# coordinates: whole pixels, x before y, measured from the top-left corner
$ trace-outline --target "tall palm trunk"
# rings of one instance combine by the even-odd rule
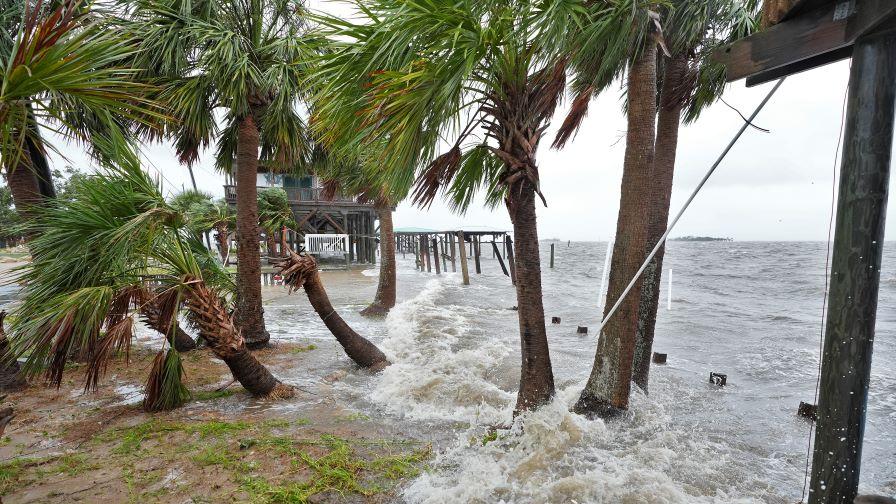
[[[247,114],[240,122],[237,135],[236,195],[237,199],[237,301],[235,321],[248,347],[253,348],[264,347],[271,337],[265,329],[262,304],[257,195],[257,174],[259,146],[259,130],[251,114]]]
[[[390,364],[385,355],[371,342],[354,331],[341,317],[335,310],[330,302],[319,275],[316,262],[312,256],[302,255],[291,252],[288,256],[282,259],[277,266],[291,292],[300,288],[304,289],[313,308],[342,346],[349,357],[361,367],[369,368],[374,371],[379,371]]]
[[[7,164],[6,169],[7,173],[6,177],[17,212],[21,215],[24,221],[29,221],[34,215],[33,209],[39,206],[49,199],[55,198],[56,195],[48,162],[45,155],[39,129],[33,119],[34,115],[30,103],[27,107],[28,115],[32,119],[29,123],[29,135],[25,136],[22,152],[22,160],[13,165]]]
[[[217,224],[215,227],[216,233],[217,247],[223,261],[227,259],[229,255],[229,232],[227,224]]]
[[[375,208],[380,222],[380,252],[381,258],[379,280],[374,302],[360,313],[365,316],[384,316],[395,306],[396,298],[396,274],[395,251],[394,232],[391,205],[381,204]]]
[[[555,393],[555,388],[545,324],[541,278],[539,245],[538,241],[535,202],[535,189],[528,179],[524,178],[509,187],[508,209],[513,226],[515,243],[516,288],[521,348],[521,369],[519,390],[515,411],[521,411],[534,409],[550,401]],[[534,151],[525,157],[534,159]]]
[[[34,209],[40,206],[44,201],[39,180],[32,167],[30,161],[22,161],[12,166],[6,165],[6,178],[16,210],[25,222],[30,221],[34,215]],[[30,156],[30,148],[24,147],[23,157]]]
[[[275,232],[272,230],[266,230],[266,242],[268,261],[269,264],[272,264],[275,260],[277,256],[276,248],[277,246],[277,240],[275,236]]]
[[[646,253],[650,252],[665,232],[668,223],[681,113],[683,107],[682,88],[688,67],[686,54],[678,53],[666,62],[660,99],[651,190],[647,199],[650,206],[650,215]],[[663,245],[648,266],[643,275],[638,318],[638,329],[636,339],[632,379],[644,392],[648,390],[649,374],[659,300],[665,245]]]
[[[628,129],[615,245],[610,273],[605,315],[616,302],[638,269],[645,255],[649,214],[647,201],[654,196],[648,192],[654,157],[656,106],[656,47],[649,43],[631,63],[628,78]],[[590,416],[611,417],[628,409],[633,358],[642,285],[638,282],[599,336],[595,359],[589,379],[574,408],[576,412]]]
[[[282,383],[273,376],[268,369],[257,360],[248,349],[244,340],[217,294],[199,280],[187,281],[188,288],[185,293],[185,302],[191,322],[197,329],[200,337],[204,339],[215,355],[224,361],[237,381],[250,393],[257,396],[288,397],[293,394],[292,388]]]
[[[280,257],[284,257],[287,255],[288,245],[288,240],[287,236],[288,230],[286,226],[282,226],[280,233]]]

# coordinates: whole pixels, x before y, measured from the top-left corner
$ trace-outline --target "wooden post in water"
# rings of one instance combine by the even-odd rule
[[[447,238],[444,236],[440,236],[440,246],[442,261],[442,270],[447,273]]]
[[[875,327],[892,147],[896,103],[896,36],[892,34],[857,40],[853,50],[832,262],[827,318],[823,350],[820,389],[809,498],[809,504],[850,504],[857,496]]]
[[[474,256],[475,269],[477,274],[481,274],[480,255],[480,244],[478,235],[474,235],[470,238],[473,240]]]
[[[555,245],[553,242],[550,246],[550,268],[552,269],[554,268],[555,260]]]
[[[516,285],[516,274],[514,254],[513,246],[513,242],[509,235],[505,235],[505,243],[507,246],[507,255],[510,271],[511,280],[513,285]]]
[[[452,272],[456,272],[456,245],[455,241],[456,237],[453,233],[449,233],[448,235],[450,242],[451,258]]]
[[[435,265],[435,270],[437,275],[441,275],[440,260],[440,255],[438,235],[434,235],[432,242],[433,261]]]
[[[500,254],[497,246],[494,240],[490,243],[493,245],[493,254],[497,257],[500,266],[505,276],[510,276],[506,267],[503,259]]]
[[[465,251],[465,242],[464,235],[463,231],[457,231],[457,238],[459,242],[460,256],[461,267],[463,280],[463,285],[469,285],[470,283],[466,252]]]
[[[429,246],[429,238],[428,234],[424,234],[421,245],[423,249],[426,263],[426,271],[431,273],[432,269],[432,265],[431,254]]]

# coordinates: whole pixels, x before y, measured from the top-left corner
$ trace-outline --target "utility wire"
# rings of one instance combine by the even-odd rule
[[[747,129],[753,126],[753,121],[785,81],[786,77],[779,80],[774,86],[743,125],[702,179],[667,228],[665,232],[647,256],[639,269],[601,322],[598,332],[600,334],[610,319],[619,308],[658,251],[665,242],[674,227],[692,202],[714,172]]]

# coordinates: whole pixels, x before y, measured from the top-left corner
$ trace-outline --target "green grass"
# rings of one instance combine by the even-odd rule
[[[226,445],[221,444],[217,444],[205,448],[197,454],[191,457],[194,462],[201,466],[215,466],[232,467],[236,461],[234,457],[230,454]]]
[[[89,461],[86,455],[82,454],[66,454],[59,457],[56,469],[57,471],[62,472],[69,476],[75,476],[100,467],[98,465]]]
[[[294,354],[304,353],[307,352],[315,350],[318,348],[315,344],[310,344],[306,346],[299,346],[291,348],[290,352]]]

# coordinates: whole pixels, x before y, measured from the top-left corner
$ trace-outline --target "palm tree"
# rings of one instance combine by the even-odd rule
[[[289,286],[289,292],[303,288],[313,308],[337,340],[343,347],[347,355],[357,364],[374,372],[382,370],[390,364],[385,354],[371,342],[354,331],[334,309],[325,290],[318,271],[317,264],[313,257],[309,255],[298,254],[290,250],[285,257],[278,262],[277,267],[283,276],[285,284]]]
[[[490,205],[505,203],[513,225],[517,248],[516,263],[522,366],[516,410],[534,409],[550,400],[555,391],[545,327],[535,206],[541,195],[536,157],[538,146],[564,90],[568,55],[573,51],[568,33],[572,27],[589,25],[600,7],[589,1],[549,2],[488,2],[465,0],[449,3],[370,0],[359,2],[358,22],[324,17],[319,20],[329,31],[329,51],[323,55],[315,73],[320,87],[313,100],[312,124],[326,146],[348,157],[369,145],[385,142],[378,165],[395,187],[410,187],[419,173],[413,200],[424,207],[431,203],[441,188],[459,211],[468,207],[476,190],[484,188]],[[435,155],[443,136],[454,136],[453,145],[444,155]]]
[[[121,40],[117,31],[106,22],[103,13],[92,12],[92,3],[80,0],[63,0],[55,2],[24,1],[6,3],[0,10],[0,81],[0,154],[3,174],[8,183],[17,209],[24,219],[29,219],[33,208],[55,196],[45,150],[49,148],[41,137],[40,128],[44,127],[90,146],[93,156],[102,159],[116,156],[118,151],[128,148],[124,125],[158,116],[145,96],[150,88],[135,81],[133,72],[123,65],[132,52]]]
[[[571,136],[584,116],[590,98],[611,83],[625,65],[619,63],[627,58],[627,131],[619,214],[605,310],[605,317],[643,261],[648,233],[648,198],[644,190],[649,187],[653,168],[655,143],[657,44],[663,42],[659,16],[652,10],[654,2],[641,2],[633,6],[617,3],[604,10],[604,20],[613,20],[608,24],[584,25],[573,37],[581,47],[573,61],[575,76],[573,86],[579,94],[555,141],[555,146],[562,146]],[[588,416],[611,417],[627,409],[629,398],[641,286],[638,282],[599,335],[594,364],[586,385],[573,409]]]
[[[668,221],[679,129],[683,111],[687,123],[695,121],[703,110],[718,99],[725,88],[725,68],[711,60],[711,53],[723,44],[747,36],[757,28],[756,5],[738,0],[677,0],[672,6],[663,24],[671,52],[671,57],[661,57],[662,77],[657,80],[661,83],[653,172],[648,193],[649,215],[646,253],[650,251],[665,233]],[[643,274],[633,366],[632,379],[642,390],[647,392],[665,246],[658,251]]]
[[[236,231],[238,260],[236,321],[249,345],[256,348],[270,341],[264,324],[261,293],[258,210],[256,181],[260,158],[268,165],[287,170],[300,163],[305,152],[305,126],[295,107],[304,95],[305,62],[310,58],[310,46],[305,39],[304,10],[299,3],[289,0],[212,0],[200,2],[187,2],[180,0],[148,0],[139,2],[124,2],[125,16],[131,21],[129,27],[139,49],[134,65],[145,70],[145,76],[162,88],[158,99],[167,105],[176,120],[168,126],[167,135],[174,139],[181,161],[189,165],[198,158],[200,150],[214,140],[218,141],[217,165],[222,171],[235,173],[237,188],[237,216]],[[220,131],[214,117],[217,110],[224,110],[226,123]]]
[[[279,397],[291,394],[291,389],[279,381],[249,352],[228,311],[233,284],[228,274],[203,245],[199,236],[185,225],[182,216],[164,200],[160,188],[141,170],[135,157],[129,163],[105,169],[82,182],[71,200],[59,200],[42,209],[29,227],[34,230],[34,261],[22,269],[21,278],[26,281],[21,302],[15,309],[10,330],[14,356],[27,356],[23,371],[27,376],[43,372],[47,383],[60,385],[67,361],[75,356],[88,364],[85,389],[96,388],[109,360],[118,351],[128,352],[135,316],[144,315],[149,302],[165,334],[147,382],[144,407],[149,410],[170,409],[183,403],[189,395],[181,382],[182,366],[177,349],[172,347],[172,326],[181,310],[215,355],[226,363],[237,380],[253,395]]]

